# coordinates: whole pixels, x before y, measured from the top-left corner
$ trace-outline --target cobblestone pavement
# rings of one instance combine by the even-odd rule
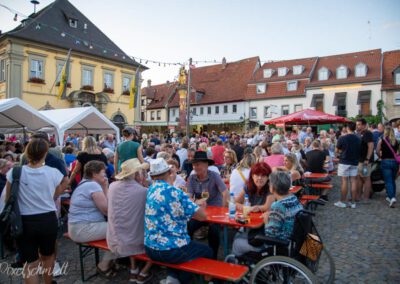
[[[339,186],[338,179],[334,178],[334,189],[330,194],[328,204],[319,207],[315,218],[316,224],[326,246],[333,256],[336,267],[336,283],[400,283],[400,201],[395,208],[389,208],[385,198],[385,193],[381,192],[374,195],[370,204],[359,204],[356,209],[344,208],[337,208],[332,204],[339,199]],[[58,258],[61,263],[67,264],[66,275],[56,278],[57,283],[81,283],[79,262],[77,245],[68,240],[60,239]],[[119,271],[114,280],[107,280],[98,276],[85,283],[128,283],[128,273],[126,269]],[[0,274],[0,283],[23,283],[19,277],[10,277],[5,274],[3,261],[2,270]],[[152,270],[154,275],[152,283],[159,283],[160,279],[165,278],[166,270],[155,266]],[[87,260],[86,265],[88,274],[93,273],[94,262],[92,257]],[[13,258],[9,256],[4,262],[11,262]],[[398,179],[398,189],[400,184]]]

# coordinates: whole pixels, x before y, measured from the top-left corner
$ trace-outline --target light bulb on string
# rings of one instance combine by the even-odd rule
[[[103,53],[107,53],[107,50],[103,50]]]
[[[93,45],[91,43],[89,46],[89,49],[93,49]]]
[[[125,56],[122,56],[123,59],[125,59]]]
[[[148,64],[148,60],[146,60],[145,64]]]
[[[19,20],[18,19],[18,14],[15,14],[14,18],[12,19],[15,21]]]
[[[35,28],[38,30],[42,29],[41,28],[40,24],[39,23],[35,25],[37,26]]]
[[[119,55],[116,53],[113,55],[116,57]]]
[[[63,31],[61,34],[62,37],[65,37],[66,35]]]

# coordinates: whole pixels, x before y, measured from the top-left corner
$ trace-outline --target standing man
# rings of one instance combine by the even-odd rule
[[[229,194],[225,184],[218,173],[208,170],[208,166],[214,164],[213,160],[207,158],[207,153],[202,151],[197,151],[192,162],[195,173],[190,176],[188,180],[188,189],[189,195],[193,197],[196,200],[203,199],[202,192],[208,192],[207,205],[212,206],[227,206]],[[190,236],[193,237],[194,232],[200,228],[205,226],[209,226],[208,235],[209,246],[212,248],[214,259],[217,259],[220,240],[220,226],[217,224],[211,224],[206,222],[202,222],[191,219],[188,224],[188,231]]]
[[[361,147],[358,167],[359,183],[359,198],[361,199],[362,194],[364,201],[368,201],[370,197],[371,187],[371,181],[370,177],[371,171],[371,164],[374,160],[373,152],[374,150],[374,143],[373,136],[372,132],[368,130],[367,123],[364,118],[360,118],[356,120],[357,132],[361,140]],[[367,169],[364,173],[363,168]]]
[[[107,134],[106,140],[103,142],[102,147],[103,149],[106,148],[110,149],[113,153],[115,150],[116,144],[114,139],[114,135],[112,134]]]
[[[336,148],[336,152],[340,153],[338,169],[338,176],[341,177],[341,196],[340,201],[334,203],[334,205],[341,208],[345,208],[347,206],[346,203],[348,191],[347,184],[348,186],[348,178],[350,178],[351,186],[351,198],[352,202],[349,204],[352,209],[356,208],[355,202],[358,197],[357,184],[357,179],[358,169],[357,167],[360,154],[361,142],[360,138],[356,135],[354,133],[356,126],[354,122],[350,122],[347,126],[347,134],[339,138]]]
[[[218,139],[215,145],[211,147],[212,157],[215,163],[215,166],[217,166],[219,170],[223,165],[224,163],[224,157],[223,157],[225,150],[225,146],[224,148],[222,140]]]
[[[125,141],[118,145],[115,152],[114,158],[115,176],[119,173],[121,169],[121,164],[127,160],[134,158],[138,158],[141,163],[145,162],[144,161],[141,144],[132,140],[137,133],[134,129],[130,127],[123,128],[122,134]]]

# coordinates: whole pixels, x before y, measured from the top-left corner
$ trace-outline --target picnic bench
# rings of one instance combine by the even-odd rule
[[[232,282],[238,282],[246,275],[249,269],[247,266],[233,264],[211,259],[203,258],[199,258],[180,264],[173,264],[156,261],[151,260],[146,254],[134,255],[136,260],[148,261],[158,265],[167,267],[192,273],[200,276],[204,276]],[[85,258],[94,252],[96,266],[99,262],[99,249],[104,250],[109,250],[106,240],[103,240],[93,241],[85,243],[77,243],[79,247],[79,253],[81,272],[81,278],[83,282],[88,280],[97,275],[98,274],[94,274],[85,279],[84,262]],[[70,239],[68,233],[64,233],[64,237]]]

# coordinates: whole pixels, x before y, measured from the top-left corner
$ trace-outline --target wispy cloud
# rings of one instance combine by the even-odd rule
[[[382,27],[385,31],[386,30],[397,28],[400,28],[400,21],[390,21],[383,23]]]

